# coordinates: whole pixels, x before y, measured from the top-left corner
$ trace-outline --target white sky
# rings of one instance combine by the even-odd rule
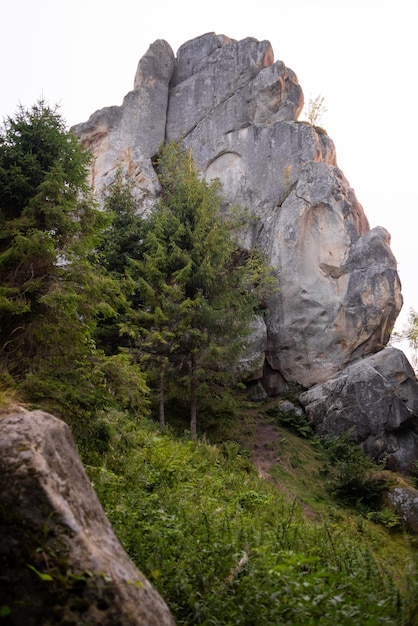
[[[411,307],[418,309],[418,291],[415,286],[416,240],[418,236],[417,193],[414,182],[418,176],[418,132],[417,128],[418,100],[415,66],[418,60],[418,39],[414,0],[261,0],[249,2],[242,0],[213,0],[201,3],[195,0],[45,0],[2,0],[0,11],[2,30],[0,41],[0,119],[14,114],[19,103],[28,108],[42,96],[51,104],[60,103],[63,116],[69,125],[87,120],[91,113],[105,106],[121,104],[124,95],[132,88],[137,62],[155,39],[166,39],[175,52],[181,44],[206,32],[214,32],[238,39],[252,37],[271,41],[276,60],[281,60],[297,74],[307,102],[311,96],[324,95],[326,110],[321,123],[335,143],[338,162],[364,209],[372,227],[382,225],[392,234],[392,249],[397,259],[405,303],[396,328],[401,327]]]

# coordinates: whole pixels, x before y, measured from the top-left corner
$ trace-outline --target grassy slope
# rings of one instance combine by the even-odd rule
[[[279,425],[262,411],[247,407],[242,410],[239,421],[224,422],[220,433],[212,428],[212,439],[219,443],[191,442],[168,431],[161,433],[155,424],[135,426],[127,422],[114,426],[113,448],[89,470],[102,503],[128,553],[159,590],[172,609],[178,624],[233,625],[310,624],[335,625],[414,624],[416,619],[418,588],[415,568],[415,540],[400,529],[391,530],[372,522],[356,511],[342,507],[332,500],[326,487],[323,452],[316,444]]]

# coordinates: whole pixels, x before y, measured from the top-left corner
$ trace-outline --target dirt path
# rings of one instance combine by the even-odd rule
[[[258,422],[255,427],[255,431],[253,437],[252,460],[258,471],[259,476],[275,485],[287,498],[291,499],[292,495],[287,488],[271,475],[270,470],[277,464],[280,451],[280,435],[272,424]],[[297,500],[302,507],[306,515],[313,519],[317,518],[316,514],[309,505],[297,498]]]
[[[252,460],[258,471],[260,477],[270,481],[275,482],[269,472],[276,463],[280,447],[280,435],[272,424],[260,423],[255,425],[254,442],[252,453]]]

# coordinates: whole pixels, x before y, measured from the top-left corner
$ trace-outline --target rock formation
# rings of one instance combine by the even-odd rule
[[[174,621],[165,603],[147,580],[136,568],[126,554],[115,536],[84,470],[67,425],[49,414],[39,411],[30,412],[19,408],[0,419],[0,606],[10,611],[6,623],[15,626],[35,626],[53,624],[85,624],[101,626],[174,626]]]
[[[406,528],[413,533],[418,534],[418,490],[408,485],[396,484],[390,488],[386,498],[388,506],[393,509],[403,523]]]
[[[278,394],[289,382],[298,383],[306,389],[333,380],[351,363],[380,351],[386,345],[402,304],[401,288],[388,232],[382,227],[370,228],[362,207],[337,163],[335,147],[325,131],[297,118],[303,108],[303,93],[296,76],[282,61],[275,62],[270,42],[250,38],[238,41],[211,32],[182,45],[175,56],[167,42],[157,40],[139,62],[133,89],[125,98],[122,106],[104,109],[93,114],[89,121],[74,128],[81,141],[93,151],[92,183],[98,195],[115,177],[117,170],[135,182],[139,210],[147,211],[158,193],[158,182],[151,162],[162,141],[181,138],[191,148],[197,165],[207,179],[219,178],[223,186],[225,209],[235,204],[247,207],[252,220],[242,238],[243,246],[262,248],[277,274],[281,292],[269,302],[268,312],[257,332],[256,356],[262,351],[263,370],[254,374],[268,394]],[[418,438],[412,434],[415,455],[418,451]]]
[[[348,431],[352,432],[354,441],[362,445],[363,449],[371,456],[378,459],[385,459],[388,467],[397,471],[407,471],[416,457],[417,447],[418,384],[411,366],[402,352],[394,348],[388,348],[354,362],[324,383],[313,387],[300,396],[300,400],[305,409],[306,413],[320,435],[327,436],[340,435]]]

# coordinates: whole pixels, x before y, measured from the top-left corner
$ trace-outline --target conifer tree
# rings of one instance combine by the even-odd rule
[[[127,349],[133,354],[135,350],[134,338],[137,334],[137,310],[141,308],[141,300],[136,282],[132,278],[130,268],[135,260],[142,258],[142,242],[144,227],[144,220],[138,212],[138,207],[133,195],[133,186],[118,174],[115,180],[106,190],[103,196],[103,209],[109,220],[109,224],[105,230],[101,241],[96,250],[97,259],[100,264],[118,283],[120,288],[124,295],[124,299],[119,302],[119,307],[113,316],[101,316],[95,332],[95,340],[106,354],[116,354],[122,349]],[[135,332],[130,328],[135,325]]]
[[[114,280],[107,276],[95,261],[93,250],[107,224],[107,216],[96,207],[87,183],[87,172],[90,156],[80,145],[75,135],[67,131],[58,110],[41,101],[28,110],[20,107],[15,117],[7,119],[0,134],[0,383],[20,386],[31,400],[49,399],[55,408],[60,403],[71,409],[103,406],[116,391],[112,382],[121,379],[118,367],[126,371],[127,362],[120,359],[105,362],[102,353],[96,349],[93,338],[98,312],[106,315],[119,306],[123,296]],[[130,374],[135,380],[141,395],[145,388],[141,372],[131,370]]]
[[[115,318],[100,319],[95,335],[96,340],[106,353],[114,354],[121,349],[126,349],[151,372],[158,365],[160,405],[159,413],[161,426],[165,424],[164,409],[164,392],[165,372],[168,367],[169,343],[174,336],[169,329],[174,323],[175,309],[171,309],[171,320],[168,324],[167,314],[163,313],[157,289],[145,280],[145,276],[152,270],[153,260],[144,264],[145,253],[144,240],[148,229],[150,239],[156,226],[153,219],[145,219],[138,213],[138,207],[133,195],[133,186],[118,175],[106,192],[104,198],[104,210],[111,217],[111,222],[98,249],[98,258],[107,271],[119,282],[127,298]],[[170,301],[167,299],[163,307],[168,310]]]
[[[269,271],[257,251],[248,252],[239,247],[234,231],[241,225],[239,219],[222,215],[222,201],[219,182],[206,183],[201,177],[194,164],[191,153],[178,144],[170,143],[161,149],[158,167],[162,193],[150,217],[143,243],[145,257],[137,262],[137,274],[143,297],[143,315],[142,348],[159,355],[160,377],[160,393],[163,393],[165,371],[169,365],[187,377],[190,401],[190,428],[192,439],[197,436],[197,408],[199,391],[209,388],[213,382],[231,374],[246,343],[253,319],[269,286]],[[160,421],[163,402],[160,395]]]

